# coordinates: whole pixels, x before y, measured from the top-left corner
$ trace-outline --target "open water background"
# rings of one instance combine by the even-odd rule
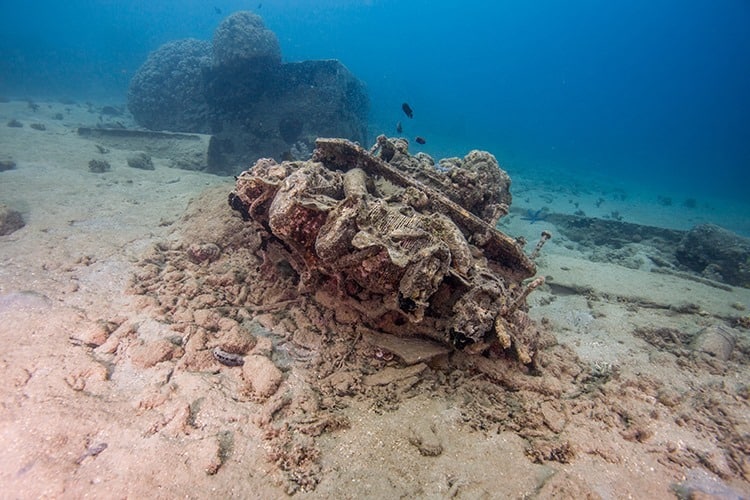
[[[436,157],[461,155],[474,148],[491,150],[510,173],[550,178],[609,179],[635,189],[681,193],[699,198],[708,195],[737,203],[747,202],[750,172],[750,3],[746,0],[654,0],[494,2],[483,1],[307,0],[228,1],[170,0],[41,0],[0,3],[0,95],[12,98],[72,98],[82,100],[124,102],[129,79],[150,52],[169,40],[190,37],[210,39],[217,23],[237,9],[258,12],[280,39],[284,60],[337,58],[366,83],[372,100],[371,133],[395,134],[396,121],[402,121],[407,137],[422,135],[428,142],[422,149]],[[414,120],[407,119],[399,109],[407,100],[415,111]]]

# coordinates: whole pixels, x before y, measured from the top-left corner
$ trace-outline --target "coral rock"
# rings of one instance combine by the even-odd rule
[[[176,346],[167,340],[160,340],[151,342],[139,344],[131,347],[130,354],[133,364],[141,368],[149,368],[163,361],[172,359],[177,350]]]
[[[242,369],[242,376],[246,384],[246,391],[253,396],[263,399],[267,398],[274,394],[283,380],[283,374],[274,364],[270,359],[264,356],[256,355],[246,356]]]
[[[144,152],[137,152],[127,158],[127,163],[130,167],[145,170],[154,170],[154,166],[152,161],[151,156]]]
[[[197,264],[216,261],[220,255],[221,249],[216,244],[210,243],[205,243],[203,244],[192,244],[187,251],[188,258],[193,262]]]
[[[281,52],[279,43],[275,34],[266,28],[261,17],[248,11],[240,11],[229,16],[220,23],[215,32],[213,40],[213,49],[214,63],[218,65],[239,64],[263,60],[270,64],[277,65],[281,63]]]

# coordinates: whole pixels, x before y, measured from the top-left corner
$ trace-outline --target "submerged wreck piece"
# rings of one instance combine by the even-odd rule
[[[508,351],[524,363],[532,363],[540,334],[527,315],[526,296],[543,282],[543,277],[524,285],[535,273],[535,266],[514,239],[495,229],[497,208],[497,187],[489,182],[469,210],[460,204],[459,189],[453,189],[448,196],[440,186],[451,186],[450,178],[477,177],[469,162],[455,161],[453,169],[437,169],[429,156],[409,157],[404,141],[378,137],[380,157],[344,139],[318,139],[312,161],[279,163],[262,158],[251,169],[239,175],[228,203],[250,223],[259,225],[265,241],[262,247],[264,262],[297,272],[301,293],[313,292],[328,305],[332,301],[358,314],[361,325],[399,336],[424,336],[467,352]],[[481,158],[486,170],[491,165],[504,175],[506,195],[509,180],[492,155],[474,151],[465,158]],[[478,207],[479,199],[491,200]]]
[[[100,144],[108,147],[126,150],[139,150],[153,156],[171,159],[172,166],[186,170],[195,170],[213,172],[220,172],[224,166],[220,157],[216,154],[217,144],[213,136],[200,134],[190,134],[159,131],[141,130],[117,128],[100,128],[78,127],[78,136],[97,141]]]

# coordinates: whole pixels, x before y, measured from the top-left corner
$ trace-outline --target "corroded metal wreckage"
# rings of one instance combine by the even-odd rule
[[[312,160],[277,163],[265,158],[237,177],[235,190],[229,195],[229,203],[245,220],[262,226],[264,259],[266,267],[291,267],[299,278],[300,293],[327,294],[326,302],[333,301],[356,312],[367,326],[394,335],[427,337],[468,352],[510,352],[525,364],[532,363],[540,335],[536,324],[527,317],[526,297],[545,280],[541,277],[531,280],[537,270],[519,242],[494,228],[498,219],[508,211],[510,179],[490,153],[473,151],[463,159],[454,158],[441,161],[437,167],[428,155],[409,156],[407,141],[381,136],[370,152],[344,139],[318,139]]]

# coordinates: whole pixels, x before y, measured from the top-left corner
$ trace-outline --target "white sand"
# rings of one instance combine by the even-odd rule
[[[76,125],[94,126],[99,118],[84,106],[42,103],[35,113],[23,102],[0,103],[0,155],[12,156],[18,167],[0,174],[0,201],[22,212],[27,226],[0,239],[0,373],[4,381],[0,394],[0,489],[14,497],[283,497],[287,485],[277,466],[268,460],[259,418],[269,407],[237,401],[215,372],[174,373],[171,360],[143,370],[131,364],[118,366],[114,378],[79,340],[94,335],[99,322],[120,318],[140,323],[139,333],[157,338],[170,330],[138,308],[139,297],[124,294],[136,263],[153,243],[167,239],[192,197],[212,186],[232,187],[231,179],[168,168],[168,158],[154,158],[155,171],[134,170],[126,165],[127,150],[98,154],[93,142],[76,136]],[[527,452],[529,436],[520,430],[497,432],[498,423],[480,430],[468,419],[494,411],[488,398],[486,412],[460,407],[459,398],[425,390],[382,410],[365,396],[352,397],[343,411],[351,427],[323,434],[317,441],[320,452],[320,482],[310,497],[516,498],[536,495],[548,498],[673,498],[672,485],[686,480],[700,491],[750,493],[750,458],[729,454],[726,443],[750,436],[749,372],[746,336],[728,362],[700,363],[674,349],[659,348],[634,335],[636,327],[670,328],[692,335],[706,326],[749,314],[750,289],[722,290],[690,280],[586,260],[552,240],[544,250],[539,269],[556,287],[535,292],[530,299],[533,318],[548,321],[559,341],[575,351],[583,364],[609,378],[585,398],[524,400],[529,415],[542,415],[562,440],[573,443],[574,457],[568,462],[532,463]],[[610,198],[598,210],[594,205],[601,193],[591,191],[575,199],[589,217],[619,211],[630,221],[685,229],[704,218],[675,205],[668,207]],[[571,214],[572,195],[541,186],[516,182],[515,203],[523,209],[547,207]],[[507,227],[535,241],[545,222],[529,225],[516,214]],[[440,456],[422,456],[413,443],[415,435],[440,443]],[[101,174],[88,172],[89,159],[108,159],[113,171]],[[234,437],[231,451],[216,473],[217,462],[226,434]],[[712,214],[748,229],[717,205]],[[24,122],[23,129],[4,126],[11,117]],[[46,131],[31,130],[29,123],[44,123]],[[684,304],[697,304],[699,311],[685,312]]]

